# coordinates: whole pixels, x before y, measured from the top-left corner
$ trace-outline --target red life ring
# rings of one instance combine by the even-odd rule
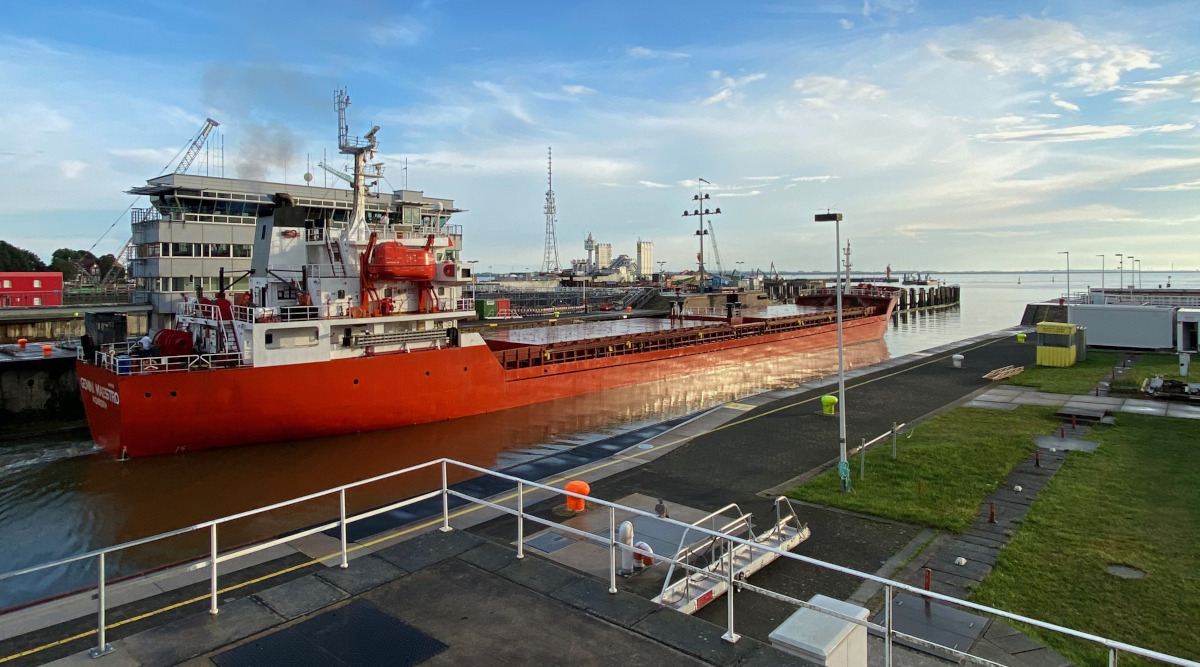
[[[289,229],[282,232],[282,237],[287,238],[296,238],[299,236],[299,232],[293,229]]]
[[[450,278],[455,277],[455,266],[452,264],[446,264],[443,269],[443,272],[445,276]]]

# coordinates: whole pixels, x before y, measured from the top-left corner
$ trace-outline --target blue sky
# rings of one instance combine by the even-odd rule
[[[223,124],[227,174],[301,183],[307,159],[337,152],[333,88],[349,88],[351,131],[360,134],[377,123],[390,186],[400,189],[407,157],[409,188],[457,200],[465,230],[465,256],[497,270],[541,265],[546,146],[554,147],[561,259],[581,257],[588,232],[631,256],[638,237],[655,241],[655,256],[678,270],[695,264],[694,220],[682,218],[700,176],[723,214],[714,220],[723,260],[784,269],[832,269],[833,230],[811,221],[815,211],[841,210],[856,269],[919,268],[957,270],[1061,268],[1060,249],[1072,252],[1074,269],[1099,265],[1098,253],[1136,255],[1145,269],[1200,268],[1195,229],[1200,219],[1200,38],[1194,4],[1181,2],[867,2],[615,2],[579,4],[556,2],[255,2],[7,3],[0,19],[0,237],[46,256],[56,247],[90,247],[132,200],[123,191],[158,174],[209,115]],[[115,252],[129,235],[124,217],[96,250]]]

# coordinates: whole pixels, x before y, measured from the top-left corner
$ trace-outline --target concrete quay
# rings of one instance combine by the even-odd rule
[[[260,553],[238,570],[222,563],[219,615],[208,614],[207,570],[193,567],[109,586],[108,636],[115,653],[93,660],[85,656],[95,642],[95,602],[86,595],[0,616],[0,664],[86,664],[91,665],[418,664],[402,657],[422,646],[421,664],[537,663],[805,664],[771,647],[767,635],[795,610],[791,605],[747,592],[735,594],[736,626],[743,639],[733,645],[720,639],[726,624],[724,600],[688,617],[649,602],[662,583],[663,565],[619,582],[616,596],[582,563],[564,562],[527,544],[536,526],[526,523],[526,558],[516,560],[514,518],[471,504],[452,511],[452,533],[435,532],[441,515],[415,521],[407,513],[392,526],[374,523],[375,533],[355,540],[349,569],[337,568],[337,539],[321,533]],[[836,388],[836,377],[790,389],[767,392],[715,408],[610,457],[550,474],[539,481],[558,486],[572,478],[590,482],[593,497],[616,501],[637,495],[666,498],[667,505],[710,511],[735,501],[765,524],[773,514],[773,498],[785,488],[833,463],[837,455],[837,421],[820,414],[820,397]],[[849,445],[888,431],[894,422],[915,422],[967,402],[994,384],[981,377],[998,366],[1031,364],[1035,346],[1018,344],[1009,331],[907,356],[847,373]],[[833,509],[797,505],[814,534],[794,552],[881,576],[894,577],[932,541],[935,531]],[[791,561],[776,561],[750,582],[803,600],[819,593],[872,607],[878,592],[854,577]],[[526,512],[561,523],[561,497],[526,493]],[[929,654],[897,647],[894,665],[946,664]],[[871,638],[871,664],[882,664],[882,640]],[[512,493],[500,493],[491,500],[512,507]],[[952,368],[950,356],[964,354],[963,369]]]

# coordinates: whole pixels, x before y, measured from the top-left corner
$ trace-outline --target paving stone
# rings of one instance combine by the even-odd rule
[[[220,606],[218,615],[211,615],[205,610],[170,623],[138,633],[122,640],[129,651],[141,664],[147,667],[174,665],[199,655],[210,652],[281,623],[284,619],[252,598],[242,598]]]
[[[1060,451],[1076,451],[1093,452],[1098,448],[1099,443],[1092,441],[1070,438],[1061,438],[1057,436],[1050,436],[1040,435],[1034,437],[1034,441],[1040,448],[1047,449],[1054,449]]]
[[[284,618],[293,619],[329,605],[348,597],[346,592],[314,575],[308,575],[260,592],[254,596]]]
[[[739,663],[737,667],[772,667],[777,666],[800,667],[819,667],[818,663],[814,663],[769,645],[764,644],[759,646],[750,656]]]
[[[466,551],[456,556],[460,559],[487,571],[492,572],[518,561],[515,547],[509,548],[494,544],[488,541],[474,548]]]
[[[1200,419],[1200,406],[1196,405],[1183,404],[1179,403],[1172,403],[1167,406],[1166,416],[1175,418],[1194,419]]]
[[[1038,642],[1021,633],[1017,633],[1001,637],[997,637],[990,639],[993,643],[1002,649],[1013,655],[1042,648],[1044,647]]]
[[[761,646],[760,642],[744,636],[736,643],[732,644],[722,639],[725,629],[697,618],[661,607],[633,626],[636,631],[683,652],[713,664],[731,666],[745,660]]]
[[[963,565],[959,565],[954,561],[958,558],[944,553],[938,555],[935,559],[930,561],[926,566],[933,570],[933,576],[937,577],[939,572],[948,573],[963,578],[972,580],[977,583],[982,581],[992,569],[991,564],[973,560],[965,556],[959,556],[967,559]]]
[[[993,619],[989,626],[985,631],[983,637],[990,639],[994,639],[1000,637],[1007,637],[1013,635],[1020,634],[1019,631],[1013,628],[1005,622],[997,619]]]
[[[548,595],[570,584],[586,578],[586,575],[579,574],[554,564],[535,556],[525,556],[527,557],[495,571],[498,575],[532,590]]]
[[[984,547],[967,542],[956,541],[944,547],[943,551],[947,554],[955,558],[960,556],[970,560],[994,566],[999,548],[991,547]]]
[[[619,591],[615,595],[608,592],[607,584],[594,579],[583,579],[569,584],[553,592],[551,596],[594,615],[621,626],[629,628],[651,613],[662,607],[644,598],[625,591]]]
[[[446,533],[435,530],[375,552],[376,556],[410,573],[416,571],[445,559],[456,556],[483,543],[483,539],[466,531],[456,530]]]
[[[1125,402],[1127,403],[1119,408],[1119,412],[1130,414],[1137,414],[1151,416],[1166,416],[1166,406],[1161,404],[1145,405],[1132,404],[1132,399]]]
[[[350,560],[348,568],[343,570],[337,565],[315,573],[316,576],[353,595],[360,593],[406,575],[409,573],[373,555],[369,555]]]
[[[1004,546],[1005,540],[1001,537],[995,535],[989,532],[969,530],[958,537],[965,542],[982,546],[998,548]]]

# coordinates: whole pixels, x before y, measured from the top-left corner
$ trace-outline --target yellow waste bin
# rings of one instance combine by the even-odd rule
[[[838,401],[837,397],[830,395],[824,395],[821,399],[823,415],[832,415],[836,414],[836,405]]]
[[[1020,343],[1025,343],[1026,339],[1026,334],[1024,333],[1018,333],[1017,336],[1017,342]]]

